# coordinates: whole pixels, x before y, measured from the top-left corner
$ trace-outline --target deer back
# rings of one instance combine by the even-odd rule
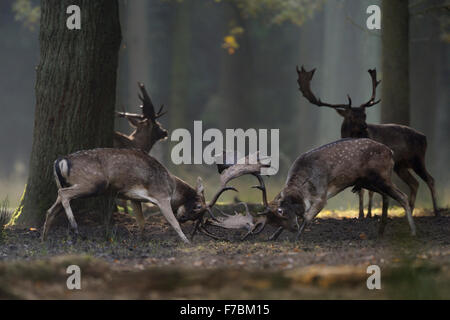
[[[97,185],[99,191],[109,189],[126,198],[134,199],[138,197],[140,192],[147,192],[150,197],[159,198],[171,196],[175,186],[175,182],[170,174],[165,167],[152,157],[139,150],[131,149],[117,149],[102,148],[77,152],[69,155],[62,159],[58,160],[58,166],[63,182],[66,186],[87,184],[92,185]]]
[[[352,138],[339,140],[312,150],[298,157],[289,170],[288,176],[284,191],[290,193],[296,191],[312,195],[318,195],[333,187],[339,189],[353,185],[359,179],[364,179],[371,176],[373,172],[382,172],[392,170],[393,164],[393,151],[386,146],[370,139],[353,139]]]

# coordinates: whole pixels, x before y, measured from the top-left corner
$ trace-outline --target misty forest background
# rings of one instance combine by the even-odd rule
[[[307,69],[318,68],[311,87],[325,102],[346,103],[346,94],[350,93],[355,105],[369,99],[371,90],[368,68],[377,68],[381,82],[376,95],[380,99],[385,76],[382,71],[382,56],[383,30],[369,31],[366,27],[366,8],[373,4],[381,5],[381,0],[354,0],[298,1],[297,10],[283,9],[283,1],[229,0],[194,0],[174,1],[152,0],[120,0],[119,4],[122,32],[117,83],[116,110],[138,111],[137,80],[145,83],[156,105],[165,104],[169,112],[159,120],[170,132],[177,128],[192,129],[194,120],[203,120],[203,128],[280,128],[280,169],[278,175],[267,180],[270,197],[279,191],[292,161],[301,153],[339,138],[342,119],[332,109],[311,106],[297,90],[295,66],[304,64]],[[27,180],[34,125],[36,67],[39,62],[39,1],[21,0],[2,0],[0,6],[0,198],[8,197],[12,207],[17,205]],[[402,107],[403,121],[428,136],[427,166],[436,180],[439,205],[443,207],[450,205],[450,171],[448,167],[450,160],[450,96],[450,23],[448,7],[441,10],[445,1],[426,1],[417,0],[409,2],[409,62],[410,104]],[[169,153],[174,144],[169,140],[156,144],[152,153],[174,173],[193,184],[198,174],[206,181],[207,190],[213,190],[219,180],[214,168],[206,165],[172,166]],[[356,196],[347,191],[330,201],[329,207],[355,208],[358,203]],[[260,201],[259,193],[250,189],[251,178],[238,182],[241,200]],[[368,122],[380,123],[384,113],[398,106],[385,104],[368,109]],[[431,200],[425,184],[420,180],[418,205],[430,206]],[[116,129],[123,132],[131,132],[125,120],[116,119]],[[408,190],[402,182],[396,180],[403,190]],[[399,92],[403,89],[402,82],[397,82]]]

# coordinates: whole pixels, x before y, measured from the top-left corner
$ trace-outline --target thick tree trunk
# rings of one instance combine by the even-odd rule
[[[41,13],[42,11],[40,34],[41,58],[37,70],[35,124],[28,182],[25,193],[20,206],[16,212],[16,224],[27,226],[36,226],[43,222],[46,211],[56,199],[56,188],[53,175],[53,162],[60,156],[82,149],[111,146],[114,126],[114,116],[118,52],[121,40],[121,33],[117,0],[41,0]],[[81,10],[81,30],[70,30],[66,27],[67,9],[71,5],[78,5]]]
[[[409,96],[410,92],[409,69],[409,17],[408,0],[382,0],[382,98],[382,104],[381,123],[395,123],[408,125],[410,121],[410,111]]]

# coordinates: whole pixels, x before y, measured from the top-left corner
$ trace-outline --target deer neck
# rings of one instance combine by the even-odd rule
[[[366,123],[364,123],[364,127],[359,124],[357,124],[350,120],[344,119],[344,120],[341,126],[341,138],[368,138],[369,134]]]
[[[190,201],[192,201],[196,199],[197,194],[195,189],[191,187],[191,186],[181,179],[177,177],[174,177],[175,184],[175,188],[171,201],[171,205],[174,211],[175,210],[176,210],[181,206]]]

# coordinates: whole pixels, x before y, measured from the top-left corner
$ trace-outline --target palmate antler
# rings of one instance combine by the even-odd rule
[[[259,158],[259,152],[256,152],[238,160],[234,156],[232,160],[227,159],[223,159],[226,164],[218,164],[218,169],[221,174],[221,184],[226,185],[230,181],[241,176],[249,174],[254,176],[259,180],[259,185],[252,187],[258,189],[262,191],[263,202],[265,206],[268,206],[266,189],[264,181],[260,173],[262,168],[269,168],[270,164],[261,163],[261,160],[267,160]],[[224,151],[224,157],[227,155]]]
[[[257,234],[261,232],[264,228],[266,223],[267,217],[263,216],[257,217],[253,217],[249,211],[247,204],[242,202],[238,204],[245,206],[246,215],[236,212],[236,210],[234,215],[229,215],[218,209],[221,213],[223,217],[215,217],[215,219],[207,222],[210,224],[219,227],[227,229],[240,229],[244,228],[247,229],[247,233],[240,239],[242,240],[246,239],[250,234]]]
[[[162,105],[157,113],[155,113],[155,109],[152,101],[143,83],[138,83],[138,85],[141,91],[142,95],[143,96],[139,95],[139,99],[141,100],[143,104],[141,107],[142,107],[143,117],[150,120],[154,122],[155,121],[166,113],[167,112],[163,112],[164,105]]]
[[[156,112],[152,101],[143,83],[138,82],[138,85],[141,91],[142,95],[137,94],[139,98],[142,102],[142,105],[140,106],[142,110],[142,114],[131,113],[125,112],[115,112],[120,117],[124,117],[128,119],[132,119],[143,120],[147,119],[154,122],[168,112],[163,112],[164,105],[162,105],[157,113]]]
[[[380,99],[376,101],[375,102],[376,94],[376,89],[379,84],[380,84],[381,80],[379,81],[377,81],[377,76],[376,69],[369,69],[368,71],[371,77],[372,83],[372,95],[369,101],[365,103],[360,106],[362,108],[371,107],[377,104],[382,100]]]
[[[303,66],[299,69],[297,65],[296,71],[297,69],[299,89],[302,93],[305,98],[311,103],[320,107],[324,106],[329,107],[336,109],[348,109],[352,108],[352,101],[349,95],[347,95],[348,99],[348,104],[332,104],[326,103],[321,101],[321,99],[316,97],[311,90],[311,81],[315,73],[316,69],[313,69],[309,72],[305,70]],[[372,81],[372,93],[371,97],[369,101],[361,105],[360,108],[364,108],[371,107],[379,103],[381,100],[375,101],[376,93],[376,89],[381,81],[377,81],[377,76],[376,69],[369,69],[368,71],[371,77]]]
[[[296,71],[297,69],[299,89],[302,93],[305,98],[311,103],[320,107],[324,106],[329,107],[336,109],[346,109],[351,108],[352,101],[349,95],[347,95],[348,99],[348,104],[331,104],[323,102],[312,93],[311,89],[311,85],[310,83],[315,73],[316,69],[313,69],[309,72],[305,70],[303,66],[299,69],[297,65]]]
[[[232,180],[247,174],[253,175],[257,177],[260,185],[255,187],[262,191],[263,195],[263,202],[266,209],[268,208],[267,197],[264,181],[260,174],[262,168],[270,167],[270,165],[261,163],[259,152],[248,155],[248,156],[239,160],[236,160],[237,157],[233,157],[235,163],[234,164],[227,160],[226,164],[222,165],[218,165],[218,169],[221,174],[220,178],[222,187],[216,195],[220,195],[223,190],[236,190],[231,187],[227,187],[227,184]],[[195,227],[207,235],[216,239],[219,238],[206,231],[205,225],[208,224],[227,229],[238,229],[245,228],[248,232],[242,239],[242,240],[246,238],[251,234],[259,234],[264,228],[266,223],[267,217],[262,215],[255,218],[251,215],[246,204],[242,203],[245,207],[246,211],[245,215],[237,212],[233,215],[226,214],[220,210],[222,213],[223,217],[215,217],[212,213],[211,209],[219,196],[214,196],[209,206],[209,210],[212,220],[206,220],[205,224],[198,223]],[[225,152],[223,156],[227,156]]]

